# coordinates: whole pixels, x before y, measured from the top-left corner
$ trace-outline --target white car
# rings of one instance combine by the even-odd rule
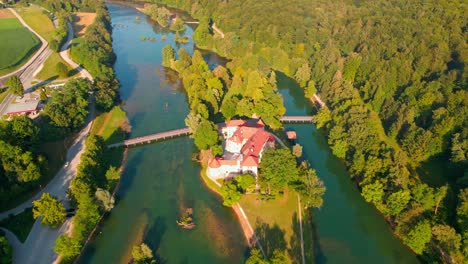
[[[69,162],[67,161],[64,166],[65,168],[69,166]]]

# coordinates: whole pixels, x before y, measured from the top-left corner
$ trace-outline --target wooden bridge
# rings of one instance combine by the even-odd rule
[[[114,148],[123,146],[127,147],[140,144],[150,143],[154,141],[163,140],[183,136],[191,134],[187,126],[186,128],[179,129],[163,132],[161,132],[150,135],[129,139],[118,143],[112,144],[107,147]],[[311,116],[285,116],[280,119],[281,122],[288,123],[310,123],[315,119]],[[226,123],[221,123],[217,125],[220,126],[224,125]]]
[[[280,121],[284,123],[311,123],[314,121],[314,117],[312,116],[284,116],[280,118]]]

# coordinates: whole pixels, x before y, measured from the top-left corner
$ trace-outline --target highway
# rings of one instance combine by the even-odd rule
[[[9,9],[18,19],[21,23],[38,37],[41,41],[42,45],[39,51],[34,55],[32,59],[16,71],[6,75],[0,77],[0,83],[4,82],[10,77],[14,75],[18,75],[24,86],[25,93],[32,91],[33,85],[31,85],[34,75],[37,70],[47,59],[52,53],[52,50],[48,46],[48,42],[44,39],[28,25],[25,22],[18,14],[14,9],[10,8]],[[0,104],[0,116],[3,115],[7,107],[16,96],[9,94]]]

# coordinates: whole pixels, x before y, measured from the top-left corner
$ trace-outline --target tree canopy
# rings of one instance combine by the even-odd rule
[[[24,94],[24,88],[22,83],[19,77],[15,75],[12,75],[6,82],[6,86],[9,87],[10,91],[15,94],[19,96],[23,96]]]
[[[83,79],[76,79],[69,81],[59,90],[54,91],[52,97],[44,108],[45,113],[57,126],[73,130],[79,128],[84,124],[88,111],[88,93],[90,90],[90,86],[89,82]]]
[[[48,193],[44,193],[39,200],[33,201],[33,216],[36,220],[36,218],[41,217],[41,222],[44,224],[49,225],[53,227],[57,227],[61,225],[65,220],[66,215],[64,206],[55,198]]]

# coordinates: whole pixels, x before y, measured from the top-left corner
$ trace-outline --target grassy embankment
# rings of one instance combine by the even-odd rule
[[[47,41],[53,40],[55,28],[53,23],[49,17],[46,11],[40,8],[33,6],[28,7],[20,9],[19,13],[23,18],[28,25],[29,25],[40,35]],[[56,70],[56,65],[60,62],[68,66],[68,64],[61,58],[57,52],[53,52],[49,57],[44,63],[42,68],[39,73],[37,73],[35,77],[41,80],[45,80],[66,79],[72,77],[77,74],[77,72],[68,67],[68,76],[59,74]]]
[[[99,113],[94,120],[93,125],[91,129],[91,133],[101,136],[104,140],[106,144],[110,144],[122,141],[125,139],[126,131],[129,131],[126,114],[120,106],[115,106],[108,112]],[[122,166],[124,150],[123,148],[114,148],[112,149],[108,149],[104,158],[109,165],[113,166],[118,168]]]
[[[31,32],[22,25],[16,17],[7,10],[0,10],[0,36],[2,37],[2,41],[0,41],[0,75],[4,75],[17,69],[28,60],[41,45],[40,40]]]

